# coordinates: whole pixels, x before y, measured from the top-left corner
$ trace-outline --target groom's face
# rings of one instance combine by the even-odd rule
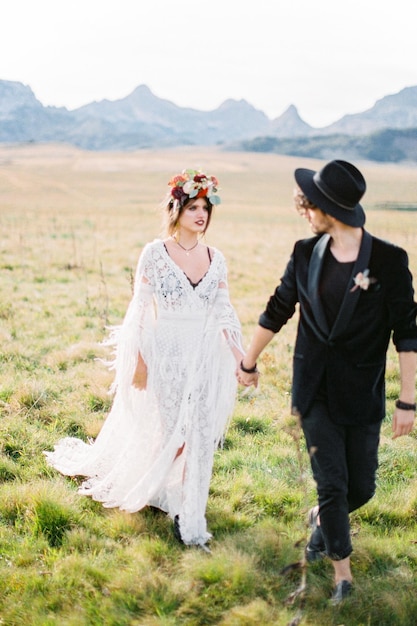
[[[306,217],[314,234],[322,234],[330,232],[334,222],[334,218],[325,213],[319,208],[307,208],[306,211]]]

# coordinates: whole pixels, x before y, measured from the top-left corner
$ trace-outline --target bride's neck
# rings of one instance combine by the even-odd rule
[[[177,242],[188,248],[194,245],[198,242],[198,234],[196,233],[178,232],[173,235],[173,239]]]

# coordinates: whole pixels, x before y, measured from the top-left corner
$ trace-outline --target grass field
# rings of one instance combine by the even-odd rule
[[[142,245],[160,235],[160,207],[170,176],[186,167],[199,167],[220,179],[222,203],[217,209],[206,241],[222,250],[228,261],[231,296],[248,342],[263,306],[279,280],[296,239],[310,236],[309,227],[292,209],[293,170],[297,167],[320,167],[320,162],[278,156],[195,149],[117,153],[86,153],[67,146],[0,147],[0,495],[0,623],[9,626],[221,625],[226,626],[276,625],[415,626],[417,622],[417,434],[392,441],[390,417],[398,389],[397,360],[392,348],[388,354],[387,381],[388,410],[382,436],[377,496],[352,517],[355,549],[352,558],[356,587],[351,599],[337,610],[327,604],[333,581],[329,562],[305,568],[299,564],[307,536],[306,513],[316,497],[304,445],[289,413],[292,350],[296,320],[291,320],[261,357],[262,378],[259,393],[239,397],[224,449],[217,452],[207,514],[214,537],[211,556],[179,545],[174,539],[170,519],[147,510],[132,515],[109,509],[76,494],[77,480],[64,478],[46,465],[42,452],[67,433],[85,438],[96,436],[109,408],[111,375],[96,358],[105,354],[99,344],[106,335],[106,325],[120,323],[130,298],[132,277]],[[364,200],[369,231],[408,249],[412,272],[417,275],[417,168],[361,163],[369,188]],[[303,581],[307,584],[304,593],[296,592]]]

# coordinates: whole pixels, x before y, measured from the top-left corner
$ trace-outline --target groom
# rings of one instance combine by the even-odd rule
[[[335,587],[331,603],[338,604],[350,593],[352,585],[349,513],[366,503],[374,495],[380,427],[385,414],[385,361],[391,335],[399,357],[400,391],[393,417],[393,438],[411,433],[414,423],[417,338],[416,315],[417,311],[406,251],[371,235],[364,229],[365,215],[360,202],[367,186],[359,169],[345,161],[335,159],[318,171],[301,168],[295,171],[296,188],[295,201],[297,210],[308,219],[314,237],[297,242],[280,283],[269,300],[238,373],[239,382],[246,386],[258,383],[257,358],[273,337],[292,316],[299,303],[299,322],[294,352],[292,399],[293,413],[299,416],[310,455],[313,474],[317,485],[318,505],[308,513],[312,534],[306,549],[306,560],[311,561],[328,555],[334,567]]]

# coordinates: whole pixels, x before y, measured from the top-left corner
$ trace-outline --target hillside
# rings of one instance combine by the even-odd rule
[[[389,162],[393,163],[408,162],[417,162],[417,127],[403,130],[387,129],[365,135],[352,136],[344,134],[322,135],[313,135],[305,137],[285,138],[281,139],[269,136],[237,143],[229,146],[230,149],[258,152],[274,153],[284,155],[325,159],[329,160],[342,157],[352,160],[369,160],[379,162]]]

